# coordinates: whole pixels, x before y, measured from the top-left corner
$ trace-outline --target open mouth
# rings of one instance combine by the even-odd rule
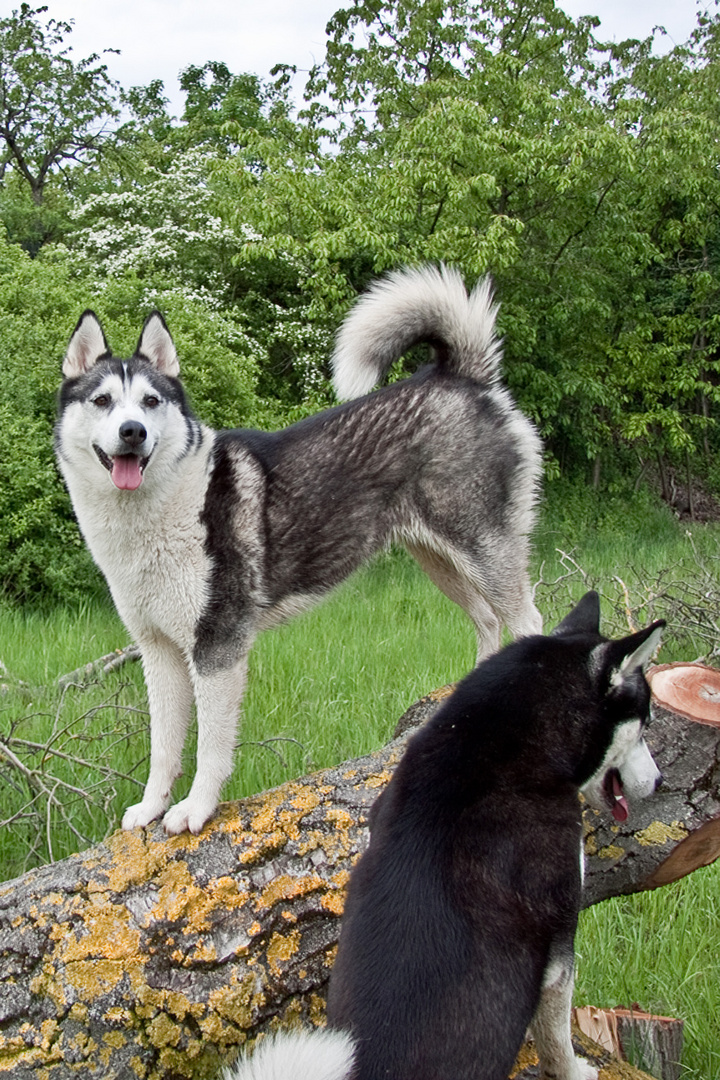
[[[629,807],[625,796],[620,774],[617,769],[610,769],[606,774],[603,781],[603,791],[605,798],[615,820],[619,822],[625,822],[629,816]]]
[[[110,473],[112,481],[117,488],[123,490],[136,490],[143,483],[143,472],[149,460],[149,456],[143,457],[134,454],[118,455],[110,458],[96,443],[92,445],[100,462]]]

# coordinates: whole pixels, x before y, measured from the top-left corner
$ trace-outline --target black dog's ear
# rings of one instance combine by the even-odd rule
[[[620,687],[639,670],[643,672],[650,661],[655,650],[659,647],[662,631],[666,624],[664,620],[658,620],[646,628],[622,639],[604,643],[595,650],[595,654],[602,657],[602,663],[605,668],[610,670],[610,681],[612,685]]]
[[[89,370],[101,359],[109,357],[111,353],[100,323],[94,312],[88,309],[81,316],[70,340],[62,368],[63,375],[67,378],[77,378]]]
[[[600,616],[600,600],[597,591],[589,591],[584,596],[552,632],[550,636],[584,633],[599,634]]]

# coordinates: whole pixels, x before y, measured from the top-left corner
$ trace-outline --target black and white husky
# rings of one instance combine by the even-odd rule
[[[529,1025],[535,1038],[543,1079],[590,1080],[597,1072],[573,1052],[570,1035],[574,937],[582,893],[580,789],[589,803],[624,821],[630,802],[652,793],[661,777],[643,739],[651,695],[642,670],[660,641],[661,621],[624,639],[609,641],[600,635],[598,594],[588,593],[549,637],[526,637],[484,661],[410,741],[389,785],[372,808],[370,845],[351,875],[337,958],[330,978],[327,1030],[268,1041],[226,1076],[232,1080],[506,1080]]]
[[[497,649],[501,624],[515,636],[540,632],[541,619],[533,603],[527,576],[528,534],[532,526],[540,462],[539,438],[499,383],[500,346],[494,331],[496,312],[487,280],[468,296],[457,273],[429,268],[396,273],[377,285],[356,305],[339,333],[334,359],[335,385],[341,399],[367,393],[397,357],[416,342],[430,341],[437,361],[418,374],[273,434],[244,430],[215,432],[200,424],[187,405],[172,337],[158,312],[149,316],[131,359],[114,358],[95,314],[85,311],[72,335],[64,362],[56,440],[57,455],[84,538],[109,583],[119,613],[141,648],[151,713],[151,767],[143,800],[124,814],[123,828],[143,827],[163,813],[167,833],[199,832],[217,805],[222,784],[231,772],[239,706],[245,683],[248,650],[258,632],[313,604],[390,540],[403,543],[440,588],[466,611],[476,626],[479,658]],[[194,699],[198,718],[197,770],[188,797],[167,811]]]

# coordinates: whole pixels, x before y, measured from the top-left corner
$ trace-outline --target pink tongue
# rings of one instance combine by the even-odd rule
[[[111,473],[111,478],[116,487],[123,490],[135,490],[141,485],[143,478],[140,466],[141,459],[134,455],[126,455],[113,458],[113,465]]]
[[[612,779],[613,793],[615,797],[612,813],[616,821],[623,822],[627,820],[629,815],[629,808],[626,800],[624,796],[622,785],[618,777],[614,775]]]

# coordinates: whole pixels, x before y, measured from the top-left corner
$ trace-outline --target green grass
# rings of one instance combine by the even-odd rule
[[[720,863],[713,864],[673,884],[652,892],[608,900],[582,913],[576,943],[577,960],[576,1003],[605,1007],[640,1005],[643,1010],[684,1019],[684,1080],[716,1080],[720,1075]]]
[[[404,553],[383,556],[344,585],[318,609],[260,638],[253,649],[237,767],[224,795],[230,799],[264,789],[293,776],[368,752],[386,742],[405,708],[429,690],[461,676],[474,664],[475,638],[466,616],[437,591]],[[148,746],[144,688],[139,664],[130,664],[99,682],[58,690],[57,677],[128,642],[126,632],[109,606],[88,603],[82,610],[36,614],[0,610],[0,657],[7,670],[0,678],[0,737],[21,753],[34,781],[0,758],[1,818],[12,823],[0,828],[0,880],[50,858],[60,858],[115,829],[126,804],[137,800],[146,773]],[[671,623],[660,660],[685,659],[707,654],[715,643],[714,620],[720,624],[720,529],[710,526],[687,528],[646,497],[596,496],[581,489],[556,487],[536,533],[533,572],[539,605],[550,627],[589,586],[601,588],[605,629],[616,634],[663,614]],[[663,890],[607,902],[583,914],[578,939],[577,1001],[602,1006],[638,1003],[644,1008],[686,1019],[686,1080],[713,1080],[720,1077],[720,866],[715,865]],[[177,797],[183,796],[192,778],[194,745],[190,738]],[[704,616],[688,620],[688,598],[699,597]]]

